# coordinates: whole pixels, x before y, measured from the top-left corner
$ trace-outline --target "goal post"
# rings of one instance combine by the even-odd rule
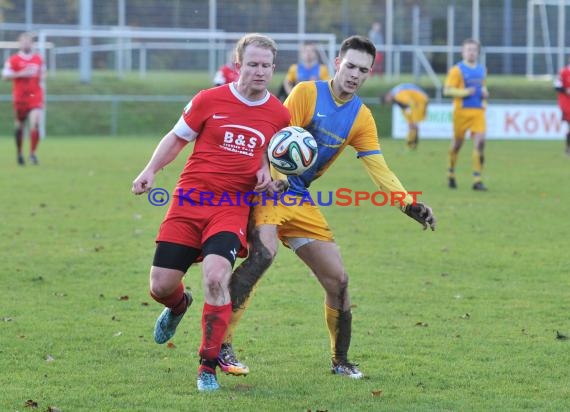
[[[41,54],[45,54],[48,41],[56,44],[54,52],[58,56],[58,48],[54,38],[76,38],[79,44],[74,47],[66,47],[66,53],[86,53],[90,56],[92,52],[96,50],[96,46],[80,47],[79,39],[113,39],[118,41],[114,44],[109,46],[108,51],[114,51],[119,56],[124,55],[124,51],[129,52],[138,48],[141,52],[140,56],[145,56],[145,60],[139,59],[139,72],[142,78],[146,72],[146,67],[140,67],[141,63],[146,64],[146,56],[151,47],[160,51],[161,42],[169,41],[165,48],[176,49],[177,43],[180,50],[207,50],[209,55],[208,64],[208,71],[213,74],[217,68],[216,54],[226,50],[228,42],[235,42],[242,37],[244,33],[207,30],[187,30],[183,31],[175,30],[135,30],[122,28],[118,30],[105,30],[97,29],[91,30],[69,29],[43,29],[38,31],[38,43]],[[321,46],[321,56],[331,71],[334,71],[333,63],[336,51],[336,36],[331,33],[264,33],[277,42],[280,51],[298,50],[301,43],[306,42],[313,42]],[[91,80],[90,73],[82,73],[81,81],[87,82]],[[124,63],[117,65],[124,68]],[[56,61],[52,60],[54,67]]]

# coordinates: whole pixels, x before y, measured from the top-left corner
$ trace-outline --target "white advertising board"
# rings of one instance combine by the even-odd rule
[[[560,140],[567,134],[567,124],[561,120],[561,112],[557,105],[541,105],[489,104],[486,111],[487,133],[487,139],[526,140]],[[452,108],[451,103],[446,104],[430,103],[428,107],[428,113],[426,119],[420,125],[420,139],[428,138],[437,139],[450,139],[452,135]],[[407,125],[400,109],[396,104],[392,106],[392,137],[397,138],[405,138],[408,131]]]

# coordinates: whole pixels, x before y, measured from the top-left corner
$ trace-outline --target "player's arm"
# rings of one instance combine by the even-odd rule
[[[369,175],[378,188],[382,191],[391,193],[390,198],[394,203],[394,205],[399,207],[401,211],[421,224],[425,230],[429,226],[433,232],[436,228],[436,220],[430,207],[421,202],[418,202],[416,198],[422,192],[407,192],[397,177],[388,167],[382,154],[372,154],[360,157]]]
[[[485,68],[485,76],[483,80],[482,91],[482,98],[484,99],[488,99],[489,97],[489,92],[486,83],[487,74],[487,70]]]
[[[259,192],[267,191],[270,187],[271,179],[271,175],[268,156],[266,150],[262,157],[261,165],[260,169],[256,172],[257,182],[256,187],[255,185],[254,191]]]
[[[400,210],[423,225],[424,231],[428,226],[435,231],[436,220],[430,208],[422,203],[417,201],[416,196],[419,192],[408,192],[404,187],[397,177],[390,169],[385,160],[380,147],[375,123],[369,109],[365,108],[360,112],[354,125],[357,135],[350,144],[357,150],[358,155],[370,177],[378,189],[383,192],[389,192],[395,206],[399,206]]]
[[[456,65],[449,70],[445,83],[443,92],[444,96],[458,98],[463,98],[474,94],[475,90],[472,88],[465,88],[461,76],[460,70]]]
[[[158,171],[173,161],[188,142],[188,140],[183,139],[176,135],[175,131],[169,131],[162,139],[157,146],[150,160],[145,167],[133,182],[131,191],[135,194],[141,194],[150,190],[154,182],[154,177]]]
[[[2,79],[5,80],[12,80],[17,77],[18,77],[17,74],[18,73],[13,70],[9,61],[6,61],[6,62],[3,67],[2,74]]]

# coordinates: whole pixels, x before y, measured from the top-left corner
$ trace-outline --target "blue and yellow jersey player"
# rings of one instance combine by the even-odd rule
[[[398,105],[401,109],[404,117],[408,125],[407,146],[411,149],[416,149],[419,141],[419,123],[425,119],[429,100],[428,96],[423,89],[416,85],[411,83],[402,83],[392,88],[389,92],[385,94],[383,99],[385,103],[393,103]]]
[[[330,74],[326,65],[319,62],[318,50],[316,44],[308,43],[303,45],[300,51],[300,62],[291,65],[288,70],[282,86],[283,88],[284,97],[286,97],[290,94],[293,87],[301,81],[320,80],[325,80],[330,79]]]
[[[448,186],[453,189],[457,187],[455,175],[455,169],[459,151],[464,141],[465,135],[469,131],[473,139],[472,161],[473,165],[473,190],[486,191],[487,187],[483,184],[481,174],[484,161],[484,152],[486,128],[485,111],[487,99],[489,95],[486,85],[486,68],[477,62],[480,51],[480,43],[473,39],[466,39],[462,46],[462,61],[453,66],[449,71],[445,82],[444,95],[453,97],[453,138],[449,152]]]
[[[355,364],[349,361],[348,354],[351,338],[352,317],[348,285],[348,279],[339,250],[333,239],[333,234],[316,202],[300,202],[308,192],[311,182],[322,175],[346,147],[350,146],[354,149],[376,186],[382,191],[402,194],[403,204],[399,205],[402,211],[422,224],[424,228],[435,229],[435,218],[430,208],[424,204],[415,202],[386,163],[380,147],[376,125],[370,110],[356,94],[370,74],[376,53],[373,43],[363,36],[352,36],[342,42],[339,53],[335,60],[336,74],[332,80],[302,82],[295,86],[285,103],[291,114],[291,124],[309,129],[318,143],[318,158],[316,164],[300,176],[283,177],[272,182],[276,191],[289,187],[289,194],[298,201],[262,202],[254,207],[249,236],[250,248],[248,258],[234,271],[230,285],[233,314],[226,340],[218,361],[225,365],[232,363],[236,372],[250,370],[236,359],[230,344],[236,324],[246,307],[253,287],[272,262],[277,252],[279,237],[310,268],[325,291],[324,313],[330,340],[332,373],[350,378],[357,379],[363,376]]]

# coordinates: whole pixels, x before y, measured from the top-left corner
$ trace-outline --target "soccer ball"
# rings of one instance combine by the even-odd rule
[[[299,175],[303,173],[314,165],[316,161],[318,152],[317,143],[311,133],[300,127],[294,126],[290,126],[282,129],[275,134],[271,139],[268,148],[268,156],[271,163],[279,172],[288,175]]]

